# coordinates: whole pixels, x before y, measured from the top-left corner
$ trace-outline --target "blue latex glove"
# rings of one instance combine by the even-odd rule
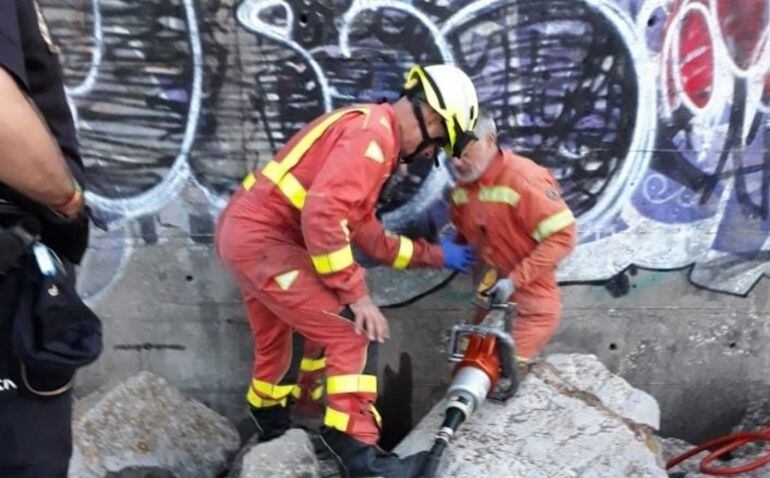
[[[476,251],[475,247],[467,245],[457,244],[453,242],[452,238],[444,238],[440,243],[442,248],[444,260],[444,267],[457,271],[468,274],[476,264]]]

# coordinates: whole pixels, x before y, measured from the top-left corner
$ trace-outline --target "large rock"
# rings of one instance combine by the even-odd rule
[[[233,471],[230,475],[231,478],[318,478],[322,477],[320,466],[307,433],[301,429],[293,428],[280,437],[264,443],[252,443],[241,454]]]
[[[656,402],[648,395],[631,387],[620,378],[612,376],[595,357],[583,355],[555,355],[533,366],[532,370],[522,382],[516,396],[505,405],[487,402],[461,427],[458,436],[445,453],[437,477],[478,476],[544,478],[608,477],[667,478],[652,430],[658,426],[659,411]],[[431,411],[395,450],[402,456],[429,449],[443,418],[443,401]]]
[[[240,444],[238,433],[229,421],[198,402],[184,396],[162,378],[148,372],[142,372],[104,394],[84,400],[79,404],[73,428],[74,451],[69,474],[70,478],[104,477],[128,468],[154,468],[168,471],[177,478],[215,477],[226,468],[228,460],[237,450]]]

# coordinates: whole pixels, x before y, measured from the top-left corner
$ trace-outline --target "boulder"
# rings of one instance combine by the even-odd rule
[[[178,478],[214,477],[226,469],[228,461],[241,445],[238,433],[229,421],[195,400],[188,398],[162,378],[149,372],[142,372],[110,390],[80,402],[73,425],[73,456],[70,466],[69,478],[82,478],[118,476],[126,470],[160,470]]]
[[[667,478],[659,452],[659,446],[652,433],[658,427],[659,411],[656,401],[644,392],[634,389],[620,378],[612,375],[593,355],[553,355],[533,366],[530,373],[522,380],[516,396],[505,404],[485,402],[468,421],[462,425],[455,439],[444,454],[437,477],[469,476],[522,477],[533,478],[604,477]],[[443,401],[429,413],[395,450],[403,456],[430,448],[443,418]]]
[[[320,466],[307,433],[299,428],[292,428],[280,437],[263,443],[252,441],[242,451],[230,476],[232,478],[318,478],[322,477]]]

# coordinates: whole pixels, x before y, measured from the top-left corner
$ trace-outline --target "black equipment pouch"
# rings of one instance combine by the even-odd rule
[[[17,311],[13,320],[13,351],[20,364],[21,379],[27,391],[38,396],[55,396],[64,393],[72,387],[77,368],[90,364],[100,355],[102,348],[102,324],[98,317],[80,298],[75,290],[74,279],[42,243],[35,243],[38,255],[30,251],[25,253],[17,273],[22,274],[21,294]],[[39,256],[42,247],[52,260],[48,265],[42,264]]]

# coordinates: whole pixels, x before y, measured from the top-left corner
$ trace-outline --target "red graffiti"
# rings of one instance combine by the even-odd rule
[[[770,22],[770,6],[768,0],[678,0],[670,12],[665,34],[668,40],[669,50],[665,56],[666,88],[666,96],[670,105],[674,107],[683,96],[699,109],[705,107],[714,94],[716,69],[731,67],[737,72],[746,72],[758,65],[762,65],[770,53],[768,45],[768,26]],[[762,100],[767,104],[770,100],[770,71],[759,71],[754,74],[763,75],[765,88]],[[678,49],[673,50],[678,43]]]

